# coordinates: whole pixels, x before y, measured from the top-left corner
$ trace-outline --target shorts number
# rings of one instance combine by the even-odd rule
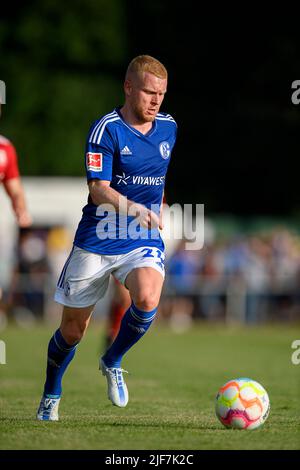
[[[164,256],[162,252],[158,249],[153,249],[145,248],[140,252],[145,252],[145,255],[144,253],[143,258],[148,258],[146,257],[153,258],[159,258],[159,261],[156,263],[159,265],[163,268],[164,262]],[[154,252],[155,254],[155,255],[153,254]]]

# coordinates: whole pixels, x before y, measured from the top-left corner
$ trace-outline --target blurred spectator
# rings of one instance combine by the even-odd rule
[[[199,300],[200,304],[200,314],[207,319],[214,320],[222,318],[224,315],[224,280],[222,275],[224,271],[224,250],[222,245],[215,243],[203,248],[200,260],[200,269],[201,277],[199,281],[200,296]]]
[[[58,279],[65,262],[66,258],[72,247],[72,239],[69,232],[66,227],[60,226],[54,226],[49,229],[47,240],[47,244],[46,246],[48,258],[52,276],[55,281]]]
[[[185,249],[186,240],[184,239],[180,241],[172,255],[166,263],[166,290],[173,295],[169,297],[169,301],[160,308],[160,312],[163,312],[163,316],[171,319],[175,317],[179,322],[187,320],[185,324],[189,323],[187,319],[196,316],[197,306],[197,300],[198,296],[196,292],[197,282],[199,271],[199,251]]]
[[[47,230],[43,229],[24,229],[20,230],[16,263],[12,279],[11,290],[8,302],[15,316],[17,312],[27,313],[28,317],[33,314],[36,318],[40,318],[44,315],[45,288],[49,271],[46,240],[47,238]]]
[[[262,239],[256,236],[248,238],[248,252],[247,261],[244,267],[244,272],[243,272],[247,287],[246,312],[246,323],[257,323],[259,318],[265,317],[266,300],[269,292],[270,274],[272,251],[270,245]]]

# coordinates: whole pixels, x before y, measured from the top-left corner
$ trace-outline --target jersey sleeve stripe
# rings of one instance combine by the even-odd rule
[[[89,141],[91,143],[95,143],[95,142],[94,138],[96,134],[99,129],[100,126],[108,119],[112,117],[116,117],[119,115],[114,111],[106,115],[102,118],[100,120],[95,126],[90,136]]]
[[[157,120],[166,121],[173,122],[177,127],[177,125],[176,121],[172,118],[162,117],[156,117]]]
[[[103,123],[98,130],[96,135],[95,136],[93,140],[93,143],[97,143],[99,145],[101,141],[102,136],[104,132],[106,125],[110,123],[115,121],[120,120],[119,116],[118,116],[111,119],[109,119],[104,122]]]
[[[176,122],[173,117],[169,114],[166,114],[158,113],[156,119],[163,120],[168,120],[174,122],[176,125]]]

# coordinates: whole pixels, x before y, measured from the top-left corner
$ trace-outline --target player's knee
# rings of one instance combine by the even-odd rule
[[[150,311],[154,310],[157,306],[159,301],[159,299],[157,295],[154,291],[150,290],[145,290],[138,293],[133,300],[135,305],[139,310],[146,311]]]
[[[62,334],[65,340],[70,346],[74,344],[76,344],[82,340],[83,334],[79,334],[81,333],[78,331],[66,331],[68,332],[63,332]]]
[[[85,325],[78,323],[73,322],[68,324],[63,327],[61,327],[61,332],[63,337],[68,344],[72,345],[81,341],[81,340],[84,335],[86,329]]]

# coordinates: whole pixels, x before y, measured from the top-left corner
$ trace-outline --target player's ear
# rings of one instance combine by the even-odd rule
[[[132,85],[131,80],[126,79],[124,83],[124,91],[126,96],[130,96],[132,91]]]

